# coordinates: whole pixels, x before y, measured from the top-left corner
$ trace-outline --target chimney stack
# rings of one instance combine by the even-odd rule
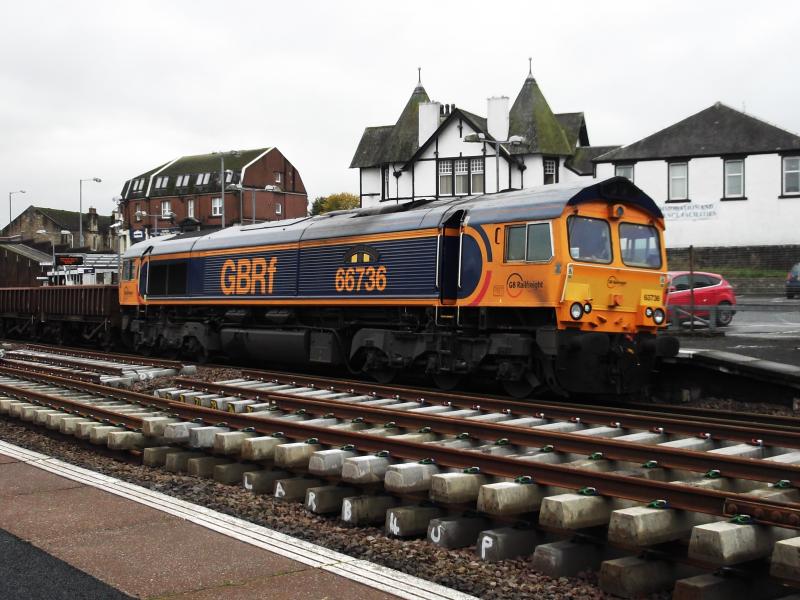
[[[495,140],[507,140],[509,133],[509,98],[506,96],[492,97],[488,98],[487,117],[487,124],[488,132]]]
[[[418,133],[418,145],[421,146],[431,137],[438,127],[440,114],[442,107],[439,102],[425,102],[419,104]]]

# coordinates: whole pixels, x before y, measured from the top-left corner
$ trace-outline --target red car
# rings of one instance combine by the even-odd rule
[[[715,306],[719,307],[716,312],[716,325],[721,326],[726,326],[730,324],[735,313],[736,298],[732,286],[719,274],[695,271],[693,275],[694,286],[690,286],[690,272],[686,271],[668,272],[667,306],[692,306],[691,288],[694,287],[694,303],[695,307]],[[704,320],[710,317],[711,311],[698,308],[693,313]],[[669,311],[680,321],[689,321],[689,315],[685,312]]]

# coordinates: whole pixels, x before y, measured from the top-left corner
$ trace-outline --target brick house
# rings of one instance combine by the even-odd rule
[[[276,147],[224,152],[226,193],[220,195],[220,156],[216,154],[184,156],[149,170],[126,181],[122,190],[120,206],[123,222],[123,232],[133,244],[159,232],[218,228],[235,224],[276,220],[301,217],[307,215],[307,195],[300,173]]]

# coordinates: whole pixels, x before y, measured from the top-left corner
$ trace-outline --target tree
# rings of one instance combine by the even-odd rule
[[[326,197],[318,197],[313,201],[310,212],[311,215],[317,215],[336,210],[346,210],[356,208],[360,205],[359,197],[351,193],[343,192],[330,195]]]

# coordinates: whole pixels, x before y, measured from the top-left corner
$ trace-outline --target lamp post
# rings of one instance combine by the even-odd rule
[[[117,238],[117,282],[119,282],[121,278],[121,247],[120,238],[122,234],[121,228],[123,224],[121,220],[115,222],[109,226],[109,229],[113,231]]]
[[[15,194],[25,194],[27,190],[19,190],[15,191],[9,192],[9,233],[10,235],[10,226],[12,219],[12,196]]]
[[[225,177],[226,173],[224,163],[225,153],[233,157],[237,157],[241,154],[237,150],[233,150],[226,153],[224,152],[213,152],[212,155],[219,155],[220,159],[220,182],[221,204],[221,229],[224,229],[226,224],[226,215],[225,206],[226,208],[225,195],[226,191],[225,186]]]
[[[525,137],[517,135],[510,136],[508,140],[493,140],[486,138],[485,134],[481,133],[467,135],[463,139],[464,142],[475,143],[488,143],[494,145],[495,152],[496,174],[496,191],[500,192],[499,179],[499,159],[500,161],[499,151],[503,144],[507,144],[512,146],[522,144],[527,141]]]
[[[97,177],[92,178],[80,179],[79,186],[79,246],[83,248],[84,242],[83,230],[82,217],[82,183],[85,181],[91,181],[99,183],[103,180]]]
[[[136,217],[154,217],[154,236],[158,236],[158,218],[173,219],[176,215],[176,213],[169,211],[165,213],[157,214],[151,214],[141,210],[134,213]]]

